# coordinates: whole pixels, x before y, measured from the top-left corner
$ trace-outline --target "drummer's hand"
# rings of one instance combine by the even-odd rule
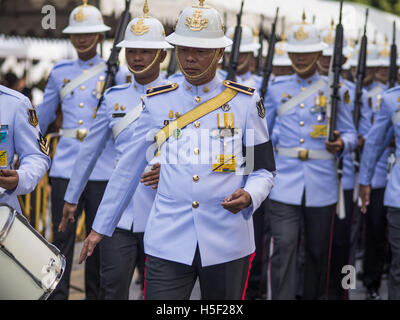
[[[13,190],[18,186],[19,178],[17,171],[15,170],[1,169],[0,172],[0,187],[1,187],[8,190]]]
[[[64,204],[63,210],[63,214],[62,219],[60,223],[58,228],[58,232],[65,232],[67,228],[69,221],[74,222],[75,222],[75,218],[74,216],[77,209],[77,204],[74,204],[66,202]]]
[[[161,164],[157,163],[151,168],[151,171],[147,172],[142,175],[141,180],[140,182],[147,186],[152,186],[153,189],[156,189],[158,186],[160,170],[160,165]]]
[[[369,185],[361,185],[360,183],[359,188],[359,197],[360,197],[362,201],[361,212],[365,214],[367,211],[367,206],[369,205],[370,201],[371,186]]]
[[[339,131],[335,130],[334,133],[335,140],[332,142],[327,141],[325,142],[325,146],[327,151],[333,154],[335,154],[344,149],[344,142],[342,138],[339,136],[341,136]]]
[[[80,264],[85,261],[87,257],[91,256],[97,244],[102,240],[103,236],[103,235],[96,232],[97,231],[92,230],[85,240],[80,254],[79,260],[79,264]]]

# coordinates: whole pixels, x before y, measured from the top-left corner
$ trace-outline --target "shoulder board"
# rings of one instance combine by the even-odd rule
[[[54,69],[64,66],[73,64],[74,61],[72,60],[63,60],[58,62],[54,65],[53,69]]]
[[[146,96],[149,97],[163,93],[175,90],[180,86],[176,83],[171,83],[173,84],[169,84],[150,88],[146,91]]]
[[[125,84],[118,85],[108,88],[105,92],[105,94],[107,94],[111,92],[111,91],[124,89],[128,88],[131,84],[132,83],[123,83]]]
[[[249,87],[235,82],[228,80],[224,80],[226,81],[223,81],[224,86],[249,95],[253,95],[256,90],[255,88]]]

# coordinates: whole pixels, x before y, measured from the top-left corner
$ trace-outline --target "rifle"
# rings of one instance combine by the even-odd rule
[[[263,41],[265,36],[264,34],[263,25],[264,15],[261,15],[261,18],[259,32],[259,41],[260,47],[258,51],[258,54],[256,64],[256,72],[259,76],[262,72],[262,63],[263,55],[262,57],[263,49]]]
[[[368,17],[368,9],[366,9],[366,15],[364,29],[364,33],[361,39],[360,52],[358,58],[358,62],[356,74],[355,98],[354,104],[353,117],[353,121],[356,128],[358,131],[358,126],[361,114],[362,98],[363,83],[365,75],[366,69],[367,44],[367,39],[366,32]]]
[[[356,130],[358,131],[360,116],[361,118],[362,94],[364,77],[365,77],[366,66],[367,46],[367,40],[366,32],[368,17],[368,9],[366,9],[366,13],[364,29],[364,33],[361,39],[360,50],[358,58],[358,62],[356,74],[355,98],[354,105],[353,116],[353,120]],[[352,154],[355,174],[355,178],[357,183],[360,163],[360,150],[355,150]],[[355,202],[359,199],[358,194],[358,182],[354,188],[353,201]]]
[[[240,53],[240,47],[242,31],[241,22],[243,11],[244,0],[242,0],[241,7],[239,14],[237,14],[237,24],[235,28],[233,43],[229,59],[228,72],[226,79],[227,80],[229,80],[234,81],[236,76],[237,69],[239,61]]]
[[[174,46],[170,53],[170,59],[169,64],[167,70],[167,77],[169,77],[176,72],[177,61],[176,60],[176,47]]]
[[[397,48],[395,34],[396,36],[396,23],[394,20],[393,25],[393,35],[391,47],[390,52],[390,59],[389,80],[389,88],[390,88],[394,87],[397,81],[397,74],[398,70],[397,61]]]
[[[262,85],[260,91],[260,95],[263,100],[267,92],[270,76],[272,73],[273,63],[273,59],[275,51],[276,35],[276,25],[278,17],[279,10],[279,6],[276,10],[276,14],[273,22],[270,36],[269,41],[268,51],[265,63],[263,69],[263,78]]]
[[[121,15],[120,22],[118,27],[116,33],[112,49],[111,48],[111,53],[107,62],[107,67],[106,76],[105,80],[104,85],[101,91],[101,96],[98,102],[97,109],[100,107],[103,100],[104,94],[105,91],[112,86],[115,85],[115,78],[117,73],[119,69],[119,63],[118,59],[121,48],[117,47],[117,44],[121,42],[124,38],[124,34],[127,26],[131,18],[129,10],[131,0],[125,0],[125,8]]]
[[[342,12],[343,0],[341,0],[340,4],[340,8],[339,21],[336,27],[335,38],[334,50],[332,58],[328,77],[329,77],[330,104],[328,104],[329,112],[328,111],[329,124],[328,141],[332,142],[336,140],[335,139],[334,132],[336,128],[336,124],[337,112],[340,99],[339,93],[340,85],[340,78],[342,70],[343,58],[343,35],[342,16]]]

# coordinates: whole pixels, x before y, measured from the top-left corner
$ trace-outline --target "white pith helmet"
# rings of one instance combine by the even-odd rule
[[[322,51],[328,47],[320,40],[319,32],[315,25],[306,23],[305,13],[303,11],[302,23],[293,26],[290,31],[288,38],[288,41],[284,48],[287,52],[296,53],[309,53]]]
[[[330,28],[324,29],[320,32],[320,37],[323,43],[327,45],[327,48],[323,50],[323,55],[326,56],[333,56],[335,41],[336,30],[334,26],[334,21],[332,20]],[[347,44],[343,38],[343,49],[342,54],[347,58],[351,55],[352,51],[352,50]]]
[[[144,13],[143,17],[135,18],[129,22],[125,32],[125,36],[124,40],[117,44],[118,47],[131,48],[154,49],[169,49],[173,48],[165,39],[165,31],[163,26],[160,21],[155,18],[147,16],[149,11],[147,0],[146,0],[144,5],[143,12]]]
[[[104,24],[102,15],[100,11],[96,7],[87,4],[87,0],[83,0],[83,4],[75,8],[71,13],[69,17],[69,25],[61,33],[68,34],[96,33],[106,32],[112,29]]]
[[[189,7],[184,10],[179,17],[176,25],[175,32],[168,36],[166,40],[173,45],[200,48],[211,48],[209,49],[225,48],[232,45],[232,40],[226,37],[224,33],[224,27],[221,16],[216,9],[204,5],[204,0],[199,0],[200,4],[196,6]]]
[[[376,67],[381,66],[381,62],[379,58],[379,56],[378,49],[376,45],[372,43],[368,43],[367,45],[367,49],[366,66],[369,67]],[[351,67],[357,67],[358,63],[358,57],[360,50],[360,46],[358,45],[356,49],[354,51],[351,59],[350,62]]]
[[[242,30],[240,46],[239,53],[253,52],[259,49],[260,48],[260,44],[258,42],[254,42],[253,37],[253,32],[251,28],[247,26],[243,25],[242,26]],[[226,36],[233,40],[235,31],[235,27],[234,26],[230,27],[229,27],[226,33]],[[230,46],[226,48],[225,52],[231,52],[232,46]]]

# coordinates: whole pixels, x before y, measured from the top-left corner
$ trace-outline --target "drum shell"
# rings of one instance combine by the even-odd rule
[[[0,207],[0,215],[4,215],[8,214],[8,225],[0,234],[0,270],[0,299],[27,300],[46,299],[55,288],[62,276],[65,266],[65,259],[56,247],[52,245],[35,230],[28,222],[25,217],[17,213],[12,208],[8,207],[8,213],[2,204]]]

